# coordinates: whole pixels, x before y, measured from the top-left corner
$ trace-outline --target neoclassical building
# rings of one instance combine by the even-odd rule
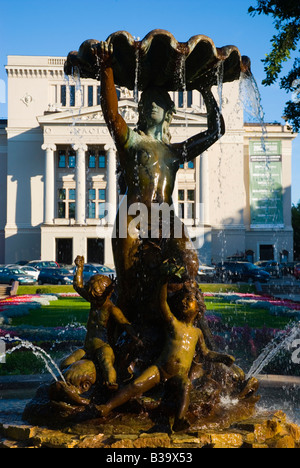
[[[120,195],[117,179],[118,156],[112,139],[108,132],[100,107],[100,83],[94,80],[75,80],[66,78],[63,71],[65,57],[9,56],[6,68],[8,77],[8,119],[0,122],[0,264],[32,259],[55,260],[62,263],[72,263],[76,255],[84,255],[87,261],[113,266],[111,242],[114,221]],[[175,210],[186,226],[202,261],[209,264],[231,257],[240,258],[245,257],[253,261],[262,259],[293,260],[293,233],[291,225],[291,164],[293,135],[286,125],[274,124],[265,126],[267,131],[263,142],[261,126],[254,124],[245,124],[239,97],[239,83],[225,84],[222,90],[222,110],[226,124],[226,134],[221,140],[192,162],[186,163],[179,170],[173,195]],[[182,141],[206,128],[206,109],[201,95],[198,91],[170,93],[177,107],[171,126],[172,142]],[[122,88],[117,90],[119,98],[119,109],[128,124],[134,129],[137,121],[137,103],[132,92]],[[216,90],[218,99],[221,90]]]

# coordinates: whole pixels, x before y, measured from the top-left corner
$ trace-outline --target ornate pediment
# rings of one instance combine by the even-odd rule
[[[60,109],[50,110],[43,115],[37,118],[38,121],[41,126],[47,125],[68,124],[90,124],[100,123],[105,124],[103,113],[100,104],[99,106],[76,108],[63,111]],[[173,115],[172,125],[178,123],[179,125],[191,123],[196,124],[203,124],[205,121],[205,114],[200,114],[197,109],[189,109],[184,112],[184,110],[177,110],[176,114]],[[136,124],[138,120],[138,104],[132,100],[125,99],[119,101],[119,112],[128,124]]]

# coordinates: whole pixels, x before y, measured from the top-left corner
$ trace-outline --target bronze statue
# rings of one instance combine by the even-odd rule
[[[104,385],[111,390],[115,390],[118,388],[116,371],[114,367],[115,358],[113,349],[109,342],[108,324],[111,318],[137,340],[134,330],[120,309],[114,305],[110,299],[114,289],[114,279],[100,274],[92,276],[88,282],[84,285],[83,280],[84,257],[78,255],[75,260],[76,270],[73,283],[74,289],[86,300],[91,303],[84,348],[75,351],[61,363],[61,369],[65,371],[64,377],[68,383],[77,387],[82,387],[81,378],[86,383],[86,375],[91,367],[90,361],[94,362],[99,369]]]
[[[150,227],[145,239],[151,239],[152,246],[140,236],[138,230],[130,231],[130,224],[134,217],[128,213],[126,220],[120,220],[118,212],[116,223],[116,233],[113,243],[114,257],[118,280],[119,295],[122,306],[127,310],[133,308],[128,304],[132,304],[139,293],[139,285],[136,280],[138,275],[143,276],[145,265],[143,260],[139,261],[139,254],[144,247],[153,251],[161,247],[161,262],[173,256],[184,267],[188,278],[195,278],[198,271],[198,259],[194,250],[185,247],[190,241],[183,225],[177,238],[174,234],[174,224],[182,224],[175,214],[170,219],[170,235],[168,239],[162,239],[160,234],[156,240],[151,230],[151,205],[165,203],[169,206],[173,206],[172,195],[177,171],[182,163],[192,160],[207,149],[224,134],[224,122],[209,86],[201,90],[207,107],[208,117],[208,129],[180,144],[171,144],[169,128],[175,108],[167,91],[162,88],[150,87],[143,92],[139,105],[139,119],[137,131],[132,131],[118,111],[118,100],[114,80],[112,65],[112,47],[102,41],[95,50],[101,65],[101,103],[104,116],[110,132],[116,144],[120,164],[127,188],[127,200],[128,206],[141,202],[148,209],[148,218],[145,223]],[[156,271],[151,279],[147,270],[146,289],[155,281]],[[125,229],[126,237],[120,236],[120,226],[126,222]]]
[[[106,417],[113,409],[122,405],[132,398],[141,395],[150,390],[161,382],[172,382],[174,393],[174,399],[177,403],[177,410],[175,416],[175,427],[183,427],[184,419],[189,407],[190,399],[190,392],[192,384],[189,376],[196,350],[197,345],[199,346],[203,359],[214,362],[221,362],[229,366],[233,364],[235,358],[208,350],[201,330],[193,325],[199,311],[195,292],[188,288],[182,299],[180,306],[175,309],[179,312],[178,316],[174,315],[169,306],[167,296],[167,282],[161,287],[160,298],[160,309],[163,318],[165,331],[165,338],[161,354],[156,361],[131,383],[123,388],[105,405],[98,407],[101,415]]]
[[[118,211],[112,243],[117,277],[116,281],[100,275],[93,276],[85,286],[82,277],[84,258],[76,257],[77,270],[74,279],[74,289],[91,304],[84,347],[76,351],[62,363],[66,382],[54,383],[49,390],[50,400],[66,412],[64,402],[79,407],[92,408],[95,416],[108,417],[111,411],[134,399],[140,399],[145,392],[152,398],[150,407],[167,399],[173,408],[175,419],[174,429],[179,430],[198,412],[211,416],[218,412],[222,394],[248,401],[241,411],[249,413],[257,398],[251,399],[257,389],[257,380],[246,381],[244,372],[235,365],[233,357],[218,352],[204,317],[205,304],[197,283],[198,259],[184,225],[174,213],[172,197],[176,175],[181,164],[192,160],[205,151],[225,133],[225,123],[211,89],[217,82],[218,69],[222,67],[224,82],[239,79],[241,71],[249,71],[249,59],[240,56],[239,50],[231,45],[218,50],[207,36],[195,36],[186,43],[178,43],[172,35],[166,31],[154,30],[142,41],[136,42],[130,34],[123,31],[111,35],[105,42],[85,41],[77,52],[70,52],[65,68],[66,73],[71,74],[76,66],[81,76],[101,79],[101,102],[104,118],[117,149],[121,174],[126,190],[126,199],[129,209],[124,216]],[[172,144],[169,129],[175,109],[168,90],[195,89],[201,91],[207,110],[207,129],[181,143]],[[138,106],[139,118],[136,131],[129,127],[118,110],[116,84],[132,89],[136,86],[143,92]],[[167,221],[159,214],[154,224],[154,218],[164,205],[170,210]],[[141,212],[137,223],[132,210],[132,206]],[[179,76],[184,64],[186,83]]]

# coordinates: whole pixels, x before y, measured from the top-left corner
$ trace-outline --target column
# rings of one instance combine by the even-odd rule
[[[200,159],[200,192],[201,214],[201,223],[204,225],[209,225],[209,172],[208,155],[206,151],[205,153],[201,154]]]
[[[88,149],[87,145],[83,144],[77,144],[72,146],[76,153],[76,171],[75,175],[76,179],[76,207],[75,220],[76,224],[80,225],[84,225],[86,220],[86,167],[85,154]]]
[[[199,159],[199,157],[196,158],[195,163],[195,184],[196,182],[195,191],[195,226],[200,226],[201,224],[201,208],[200,187],[200,161],[201,155]]]
[[[106,201],[109,206],[107,218],[108,225],[114,225],[117,209],[117,183],[116,168],[117,170],[116,163],[116,149],[112,146],[106,145],[104,149],[108,152],[106,153],[107,167],[107,187],[106,191],[107,195],[107,199]]]
[[[42,150],[46,151],[45,156],[45,168],[44,191],[44,224],[53,224],[54,218],[54,188],[55,184],[54,171],[54,152],[56,148],[55,144],[46,144],[46,143],[42,145]]]

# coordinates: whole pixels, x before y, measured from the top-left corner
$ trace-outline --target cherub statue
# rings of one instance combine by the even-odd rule
[[[104,405],[97,406],[101,415],[106,416],[114,409],[122,405],[134,397],[140,396],[162,382],[170,381],[176,389],[176,394],[174,397],[177,407],[174,426],[179,427],[185,424],[185,416],[188,409],[190,400],[189,397],[192,384],[190,380],[189,375],[195,354],[197,345],[199,346],[203,359],[215,362],[221,362],[229,366],[233,364],[234,358],[230,356],[211,351],[207,347],[201,330],[194,326],[194,322],[199,312],[199,308],[198,301],[193,286],[185,289],[180,306],[176,308],[175,313],[172,312],[167,300],[168,288],[168,282],[161,287],[160,296],[160,308],[165,328],[165,340],[161,354],[157,360],[144,371],[131,383],[120,390]]]
[[[90,367],[89,361],[94,362],[96,366],[100,368],[104,384],[109,390],[116,390],[118,387],[116,371],[114,367],[115,357],[114,352],[109,342],[107,327],[110,317],[137,341],[137,337],[133,328],[120,309],[114,305],[111,300],[111,296],[114,290],[115,282],[112,278],[102,275],[94,275],[84,286],[83,278],[84,257],[78,255],[74,263],[77,267],[73,283],[74,289],[85,299],[91,303],[90,311],[87,326],[87,332],[83,349],[78,349],[66,359],[65,359],[61,365],[62,370],[67,369],[64,376],[67,382],[72,384],[78,386],[83,376]]]

